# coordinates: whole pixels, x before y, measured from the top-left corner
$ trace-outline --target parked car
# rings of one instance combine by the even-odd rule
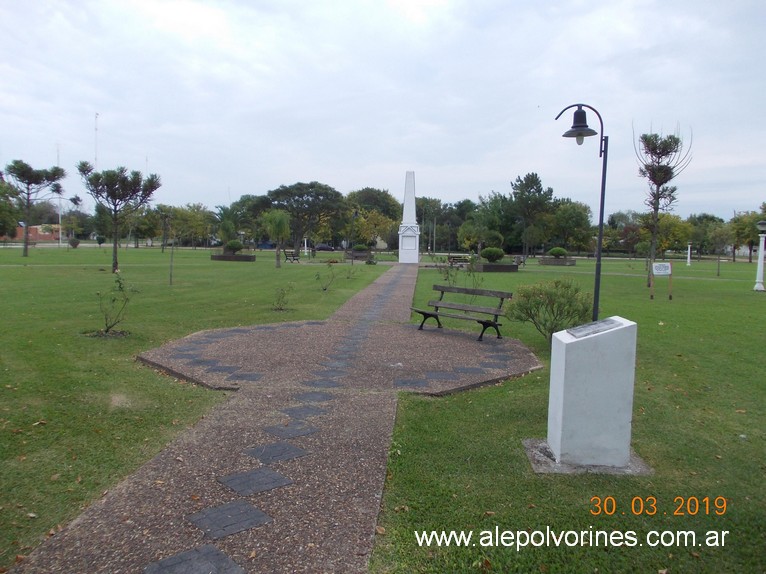
[[[315,246],[315,250],[318,251],[333,251],[336,249],[335,248],[325,243],[320,243]]]

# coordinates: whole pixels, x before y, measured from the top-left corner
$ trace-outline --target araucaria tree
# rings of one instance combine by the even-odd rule
[[[87,190],[97,203],[108,210],[111,218],[113,244],[112,273],[119,272],[118,259],[118,243],[120,236],[120,226],[125,218],[143,206],[148,204],[153,194],[161,185],[159,177],[154,174],[148,175],[145,179],[139,171],[128,172],[125,167],[119,167],[115,170],[107,170],[100,172],[96,172],[91,164],[83,161],[78,164],[78,171],[82,177]]]
[[[670,211],[677,198],[676,195],[677,187],[667,185],[686,168],[691,161],[691,146],[685,151],[682,139],[677,135],[670,135],[664,136],[657,134],[650,133],[640,135],[635,151],[639,166],[639,176],[647,179],[649,190],[645,205],[650,208],[648,225],[651,236],[649,259],[650,264],[655,260],[659,230],[659,211]]]
[[[12,179],[11,183],[17,190],[25,217],[22,257],[28,257],[30,222],[30,215],[33,203],[39,200],[45,199],[53,195],[61,195],[64,191],[58,182],[66,176],[65,169],[56,166],[46,169],[34,169],[22,160],[15,160],[6,166],[5,173]],[[72,199],[76,204],[80,199]]]

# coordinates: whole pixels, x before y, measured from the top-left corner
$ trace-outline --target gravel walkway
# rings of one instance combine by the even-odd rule
[[[518,341],[488,337],[476,342],[476,334],[426,327],[422,332],[409,322],[418,265],[394,265],[373,284],[355,296],[326,321],[298,322],[201,332],[143,354],[139,359],[173,374],[215,388],[239,390],[132,475],[124,480],[59,533],[42,544],[12,572],[191,574],[280,573],[366,573],[384,485],[387,458],[399,389],[441,395],[522,374],[540,367],[536,358]]]

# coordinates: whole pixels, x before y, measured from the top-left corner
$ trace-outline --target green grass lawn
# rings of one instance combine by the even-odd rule
[[[655,473],[646,477],[534,475],[520,441],[546,437],[550,350],[546,340],[529,325],[505,324],[504,332],[527,343],[546,364],[545,370],[492,387],[441,398],[401,395],[380,524],[386,533],[378,536],[372,562],[372,573],[457,572],[760,572],[766,571],[766,493],[764,356],[766,295],[753,292],[755,264],[723,264],[720,278],[714,262],[674,263],[673,300],[668,300],[668,279],[658,279],[655,300],[649,300],[643,261],[604,261],[600,317],[618,315],[639,323],[632,446]],[[501,531],[634,531],[637,546],[527,547],[482,546],[480,534]],[[472,286],[476,278],[484,287],[511,290],[517,285],[566,276],[592,291],[594,263],[581,259],[574,268],[539,267],[533,260],[517,274],[460,275],[458,285]],[[645,536],[651,531],[695,531],[700,543],[707,531],[729,531],[723,547],[648,546]],[[415,531],[473,531],[475,547],[418,546]],[[419,304],[429,298],[432,284],[441,280],[435,271],[420,270],[416,299]],[[594,516],[592,497],[614,497],[616,512]],[[656,513],[649,516],[651,500],[656,500]],[[725,497],[726,512],[717,516],[723,501]],[[694,497],[702,503],[695,512]]]
[[[24,259],[20,249],[0,249],[0,309],[4,318],[0,338],[0,572],[12,564],[16,556],[28,553],[46,534],[75,517],[81,509],[160,450],[169,441],[227,396],[163,376],[135,361],[136,354],[202,329],[329,317],[338,306],[385,271],[384,266],[350,265],[327,266],[321,263],[282,264],[282,269],[275,269],[273,252],[257,253],[256,263],[211,262],[207,250],[183,250],[173,253],[173,286],[170,282],[170,252],[157,249],[120,250],[120,267],[126,282],[137,290],[128,305],[125,321],[116,328],[130,332],[127,337],[88,337],[104,325],[96,293],[110,290],[114,284],[110,249],[87,247],[76,249],[37,247]],[[273,310],[280,289],[287,290],[285,311]]]
[[[673,301],[667,301],[667,279],[659,280],[654,301],[649,300],[642,262],[605,260],[600,316],[619,315],[639,323],[633,435],[633,448],[655,471],[654,476],[635,478],[599,476],[537,476],[532,473],[521,445],[521,439],[546,437],[548,369],[491,387],[442,398],[401,394],[381,521],[386,534],[379,536],[371,565],[376,574],[392,572],[762,572],[766,569],[763,556],[766,545],[763,355],[765,295],[752,292],[756,265],[726,263],[719,278],[714,263],[674,264]],[[211,262],[207,251],[182,250],[174,253],[173,282],[170,286],[170,253],[146,249],[120,251],[120,266],[126,281],[137,289],[120,328],[131,332],[127,337],[99,338],[85,335],[103,327],[96,293],[113,287],[109,250],[88,247],[77,249],[35,248],[25,260],[17,249],[0,249],[0,308],[6,318],[0,338],[0,571],[145,461],[227,395],[164,377],[134,361],[135,354],[202,329],[327,317],[349,297],[384,271],[384,266],[338,265],[331,274],[325,260],[338,255],[320,252],[317,263],[285,264],[276,271],[273,252],[258,253],[256,263]],[[723,548],[646,547],[590,548],[418,547],[413,532],[427,530],[495,530],[632,530],[642,537],[650,530],[731,531]],[[517,274],[459,275],[458,284],[512,290],[516,285],[569,275],[591,291],[594,263],[581,259],[573,269],[540,267],[533,261]],[[673,516],[675,497],[726,497],[727,513]],[[504,334],[522,339],[548,365],[549,345],[530,325],[505,324]],[[419,304],[430,298],[431,285],[442,280],[435,270],[420,271],[416,299]],[[590,514],[592,497],[615,497],[617,513],[595,517]],[[632,499],[656,497],[658,514],[635,516],[629,511]],[[287,289],[286,311],[273,311],[277,290]],[[474,330],[466,321],[451,326]]]

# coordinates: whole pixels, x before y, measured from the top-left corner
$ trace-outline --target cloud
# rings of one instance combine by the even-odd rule
[[[742,0],[700,7],[690,0],[669,4],[654,0],[524,2],[433,0],[414,1],[272,0],[268,1],[140,0],[136,2],[44,0],[0,5],[2,63],[0,91],[0,164],[18,158],[43,167],[59,161],[71,172],[65,186],[80,192],[73,165],[98,155],[99,168],[122,166],[160,173],[163,181],[157,201],[173,204],[200,202],[212,207],[298,181],[319,180],[345,192],[368,186],[386,189],[402,197],[405,171],[417,171],[418,194],[453,202],[495,191],[508,194],[511,180],[534,170],[559,196],[585,202],[596,212],[600,172],[597,141],[578,147],[560,138],[572,116],[553,119],[568,104],[584,101],[600,110],[610,143],[606,210],[643,209],[645,183],[637,177],[632,138],[646,131],[693,133],[693,163],[679,179],[679,214],[710,211],[726,217],[733,210],[756,209],[764,199],[760,184],[766,176],[761,145],[764,122],[759,98],[764,89],[761,58],[766,46],[757,24],[765,19],[766,6]]]

